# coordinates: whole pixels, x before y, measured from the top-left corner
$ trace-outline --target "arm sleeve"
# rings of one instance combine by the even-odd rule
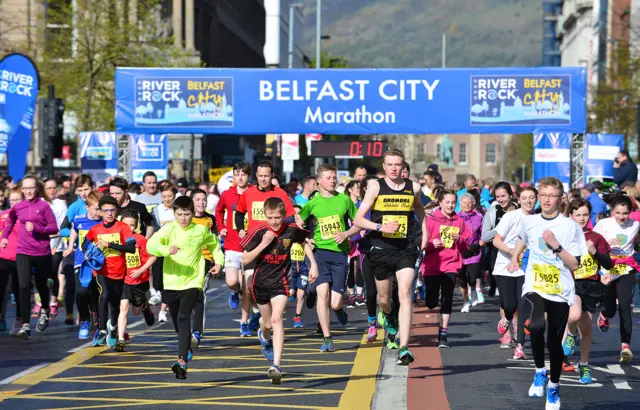
[[[300,218],[304,221],[306,221],[312,213],[312,205],[311,201],[308,201],[302,208],[299,213]]]
[[[217,204],[215,210],[215,219],[218,232],[222,231],[225,227],[224,222],[224,212],[226,207],[225,205],[225,201],[226,199],[224,193],[223,193],[220,198],[220,199]],[[233,214],[229,215],[227,216],[231,217]]]
[[[33,224],[34,232],[41,234],[48,235],[52,235],[58,232],[58,225],[56,221],[55,216],[53,212],[48,205],[45,209],[43,217],[44,217],[44,224],[38,223],[38,221]]]
[[[124,245],[115,243],[111,243],[109,244],[109,248],[125,253],[135,253],[136,249],[135,242],[135,238],[132,242],[128,242],[128,243]]]
[[[237,229],[235,229],[239,232],[244,229],[245,212],[240,212],[236,210],[234,220],[235,225]]]
[[[4,228],[2,232],[2,239],[6,239],[9,235],[14,227],[17,217],[15,210],[15,207],[10,209],[10,211],[6,219]]]
[[[151,255],[159,257],[164,257],[169,256],[169,238],[171,231],[170,225],[169,224],[162,228],[149,238],[147,242],[147,252]]]
[[[598,251],[594,256],[594,257],[602,268],[609,270],[613,267],[613,262],[611,258],[609,253],[600,254]]]

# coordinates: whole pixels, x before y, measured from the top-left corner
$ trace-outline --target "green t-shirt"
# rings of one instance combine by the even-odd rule
[[[354,220],[357,212],[355,204],[349,197],[341,193],[339,193],[329,198],[324,197],[318,193],[310,200],[306,203],[300,212],[300,217],[306,221],[310,216],[314,216],[316,220],[316,225],[314,233],[314,240],[317,248],[327,250],[348,253],[349,249],[349,241],[345,240],[339,246],[333,238],[334,233],[347,231],[348,227],[346,223],[346,219]]]

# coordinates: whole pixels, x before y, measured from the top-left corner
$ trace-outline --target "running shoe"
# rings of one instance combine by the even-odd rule
[[[346,326],[348,322],[348,315],[345,309],[344,308],[340,308],[340,309],[335,311],[337,318],[339,322],[342,326]]]
[[[161,303],[161,294],[159,291],[153,290],[149,293],[151,293],[151,297],[149,299],[149,304],[153,306],[157,305]]]
[[[235,292],[231,291],[229,293],[229,307],[234,310],[238,308],[239,304],[239,294]]]
[[[364,295],[361,294],[356,296],[356,306],[361,307],[366,305],[366,303]]]
[[[609,319],[603,316],[602,313],[600,313],[597,322],[598,328],[599,328],[601,332],[607,332],[609,328]]]
[[[460,313],[469,313],[471,305],[470,303],[466,302],[461,309]]]
[[[413,362],[414,361],[414,357],[412,353],[408,348],[407,346],[403,346],[399,349],[398,353],[397,364],[400,365],[407,366]]]
[[[274,364],[268,369],[267,375],[271,380],[271,384],[276,385],[280,385],[281,383],[282,376],[282,372],[280,367]]]
[[[386,327],[386,318],[384,313],[381,309],[378,313],[377,320],[378,322],[383,328]]]
[[[92,347],[100,347],[105,345],[106,343],[107,334],[106,331],[96,331],[94,337],[92,344]]]
[[[111,325],[111,320],[109,319],[107,323],[107,345],[112,348],[116,346],[117,342],[118,342],[117,327],[118,326],[114,327]]]
[[[249,319],[248,326],[250,331],[257,331],[260,326],[260,322],[261,314],[258,312],[256,312],[251,314]]]
[[[57,303],[53,303],[55,304],[50,304],[49,309],[50,310],[49,314],[50,320],[54,320],[57,316],[59,312],[58,310],[59,308],[59,304]]]
[[[191,347],[197,349],[199,348],[201,337],[201,335],[199,331],[193,331],[191,341]]]
[[[247,337],[251,336],[251,332],[247,323],[243,322],[241,322],[240,325],[240,336],[243,337]]]
[[[568,373],[572,373],[576,370],[573,364],[572,364],[567,356],[564,356],[563,361],[562,367],[562,371]]]
[[[40,316],[40,312],[42,307],[40,303],[38,302],[37,301],[31,313],[31,317],[34,318],[39,318]]]
[[[126,345],[124,340],[118,340],[114,348],[115,351],[119,352],[123,352],[125,351],[125,347]]]
[[[354,295],[349,295],[348,297],[347,308],[355,308],[356,298],[356,296]]]
[[[547,386],[547,397],[546,401],[545,410],[560,410],[561,406],[559,395],[559,384],[554,387]]]
[[[509,334],[505,334],[501,337],[500,342],[500,348],[503,349],[508,349],[512,348],[511,343],[511,337]]]
[[[535,373],[533,382],[529,389],[529,397],[543,397],[545,389],[547,382],[547,372],[545,368],[543,371],[537,372]]]
[[[0,318],[0,332],[2,332],[6,331],[7,327],[6,320],[4,318]]]
[[[315,306],[317,298],[317,292],[313,291],[311,291],[307,293],[306,302],[306,307],[309,309],[313,309]]]
[[[396,322],[396,320],[393,314],[387,315],[386,313],[384,314],[385,318],[385,329],[389,335],[396,335],[398,331],[398,326]]]
[[[268,361],[272,362],[274,358],[273,345],[273,343],[271,339],[267,341],[264,340],[263,335],[262,329],[258,329],[258,337],[261,345],[261,349],[264,356]]]
[[[16,336],[21,339],[26,340],[30,338],[31,337],[31,333],[30,326],[28,323],[23,323],[20,329],[17,333]]]
[[[570,335],[568,332],[562,346],[564,353],[565,356],[568,357],[572,356],[575,350],[576,340],[576,336]]]
[[[477,292],[477,291],[473,290],[475,291],[471,291],[469,297],[469,302],[472,307],[474,307],[478,305]]]
[[[124,340],[126,344],[129,344],[131,340],[130,339],[130,334],[129,336],[128,332],[124,332]]]
[[[155,317],[150,307],[147,303],[144,308],[143,306],[142,312],[147,326],[152,326],[155,322]]]
[[[580,383],[585,384],[591,384],[592,382],[592,377],[591,372],[589,366],[585,366],[579,365],[579,369],[580,377],[579,379]]]
[[[499,334],[501,335],[505,335],[509,328],[509,323],[506,318],[503,317],[499,322],[497,328]]]
[[[69,326],[73,326],[75,323],[73,316],[73,314],[66,314],[65,321],[65,325]]]
[[[515,349],[513,359],[516,360],[527,360],[527,358],[524,352],[523,348],[521,344],[518,344]]]
[[[450,348],[450,344],[449,344],[447,335],[444,335],[440,334],[438,340],[438,347],[441,348]]]
[[[163,323],[168,321],[168,319],[166,311],[160,311],[158,315],[158,321],[159,323]]]
[[[187,363],[190,362],[193,358],[194,354],[193,353],[193,349],[191,348],[190,347],[187,353],[186,361]]]
[[[333,339],[330,337],[326,337],[328,338],[325,338],[322,345],[320,349],[321,352],[334,352]]]
[[[392,335],[388,335],[387,342],[387,349],[391,350],[395,350],[399,349],[399,346],[397,342],[396,337]]]
[[[88,321],[82,321],[80,324],[80,328],[78,334],[78,338],[83,340],[89,338],[90,330],[90,322]]]
[[[17,336],[22,327],[23,323],[22,319],[16,318],[10,331],[10,335],[13,336]]]
[[[182,359],[180,359],[173,363],[172,367],[172,371],[174,372],[176,379],[180,379],[182,380],[186,379],[187,369],[187,363]]]
[[[374,343],[377,338],[377,328],[375,324],[371,324],[369,325],[368,334],[368,340],[367,338],[368,343]]]
[[[39,332],[44,332],[47,328],[49,324],[49,318],[46,312],[43,310],[37,323],[36,330]]]
[[[480,305],[485,303],[485,298],[481,289],[476,289],[477,299],[477,304]]]
[[[295,316],[293,319],[293,327],[296,328],[302,328],[304,327],[300,316]]]
[[[630,348],[630,345],[626,343],[622,343],[622,348],[620,354],[620,361],[618,361],[622,364],[629,364],[633,358],[633,354]]]

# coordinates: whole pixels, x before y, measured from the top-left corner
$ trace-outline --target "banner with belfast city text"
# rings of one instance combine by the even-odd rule
[[[571,176],[571,133],[552,133],[543,132],[534,134],[533,157],[533,180],[536,185],[540,179],[547,177],[557,177],[563,184],[566,192],[568,192]]]
[[[137,134],[172,133],[238,134],[295,133],[345,134],[402,133],[505,133],[560,132],[583,133],[586,128],[586,77],[584,68],[549,67],[545,68],[429,69],[339,69],[325,70],[303,69],[211,69],[118,68],[116,72],[116,128],[118,133]]]

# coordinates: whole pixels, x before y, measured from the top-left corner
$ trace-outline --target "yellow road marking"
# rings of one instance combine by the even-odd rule
[[[380,341],[371,344],[367,343],[367,335],[363,335],[360,348],[357,351],[355,361],[344,392],[341,397],[338,407],[341,410],[355,410],[365,408],[369,408],[371,401],[376,390],[376,382],[382,351],[382,342]],[[398,394],[405,394],[405,392],[398,392]]]
[[[192,361],[219,360],[233,360],[256,361],[264,362],[265,359],[263,355],[215,356],[208,356],[198,355],[193,357]],[[115,361],[103,363],[96,363],[95,366],[103,367],[107,368],[114,365],[136,364],[149,363],[158,363],[175,362],[175,356],[165,356],[165,359],[138,360],[120,361]],[[314,360],[294,359],[283,357],[282,361],[289,363],[305,363],[311,365],[319,364],[346,365],[350,365],[354,363],[350,361]]]
[[[150,371],[159,369],[156,367],[126,366],[118,366],[117,363],[113,365],[91,364],[82,364],[75,367],[80,368],[109,369],[136,370],[148,370]],[[265,366],[248,366],[250,367],[234,368],[199,369],[195,368],[189,369],[189,372],[246,372],[246,370],[264,370]],[[323,366],[332,366],[340,364],[351,364],[351,362],[324,362],[314,364],[314,367]],[[287,368],[308,367],[308,364],[296,364],[294,365],[288,365]]]

